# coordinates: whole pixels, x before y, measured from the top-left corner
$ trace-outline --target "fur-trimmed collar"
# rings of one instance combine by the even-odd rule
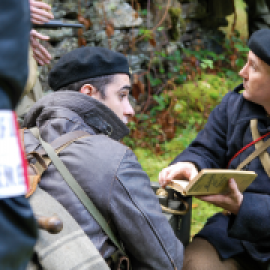
[[[24,122],[23,126],[29,128],[36,126],[38,126],[38,119],[44,110],[48,111],[50,108],[57,107],[62,107],[70,110],[78,114],[83,120],[86,124],[104,134],[110,137],[115,140],[120,140],[129,133],[129,129],[113,111],[103,104],[97,100],[86,95],[78,92],[72,91],[60,91],[48,94],[38,101],[29,111],[24,118]]]

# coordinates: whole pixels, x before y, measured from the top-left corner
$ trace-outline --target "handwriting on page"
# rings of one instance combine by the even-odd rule
[[[229,177],[225,175],[210,175],[206,176],[205,174],[200,180],[201,181],[196,182],[192,188],[191,187],[190,191],[195,192],[201,191],[202,192],[209,192],[214,191],[212,192],[220,191],[227,185]]]

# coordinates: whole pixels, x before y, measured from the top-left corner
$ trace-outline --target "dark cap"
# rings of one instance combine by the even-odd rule
[[[262,60],[270,66],[270,29],[260,29],[252,34],[249,40],[248,45],[251,51]]]
[[[108,49],[100,47],[82,47],[74,50],[62,56],[50,72],[48,80],[50,87],[55,91],[59,89],[72,83],[91,78],[102,76],[115,74],[122,73],[126,74],[130,76],[130,72],[128,62],[126,57],[121,53],[112,51]]]

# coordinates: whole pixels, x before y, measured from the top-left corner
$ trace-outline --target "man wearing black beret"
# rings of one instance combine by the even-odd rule
[[[49,77],[49,84],[55,92],[46,96],[37,102],[26,115],[24,121],[24,126],[28,128],[38,126],[42,139],[50,143],[61,135],[78,130],[85,131],[91,135],[75,141],[60,153],[60,157],[72,175],[90,198],[123,244],[129,257],[132,269],[181,269],[183,260],[183,245],[176,237],[171,227],[162,212],[157,198],[152,190],[148,176],[142,169],[133,152],[128,148],[119,142],[129,131],[126,124],[134,112],[129,102],[129,92],[131,88],[129,67],[126,57],[119,53],[103,48],[81,47],[63,56],[50,72]],[[116,247],[110,240],[93,217],[87,211],[52,164],[43,175],[39,186],[60,202],[80,225],[100,252],[105,260],[109,260],[112,254],[116,251]],[[40,143],[27,129],[24,136],[25,140],[26,152],[30,152],[39,147]]]
[[[238,189],[234,179],[229,179],[229,193],[225,195],[202,196],[198,199],[212,203],[228,211],[227,215],[219,213],[210,218],[203,229],[197,234],[190,245],[186,248],[183,270],[204,270],[243,269],[247,270],[262,269],[267,269],[270,257],[270,150],[265,143],[270,139],[270,29],[262,29],[254,33],[251,37],[248,44],[250,49],[247,62],[239,74],[243,79],[243,83],[227,94],[219,105],[212,112],[205,127],[187,149],[177,156],[170,166],[162,170],[159,178],[160,184],[164,186],[176,177],[183,177],[190,180],[203,168],[219,168],[240,169],[254,171],[259,175],[243,194]],[[250,160],[246,159],[257,149],[265,147],[266,150],[253,156]]]

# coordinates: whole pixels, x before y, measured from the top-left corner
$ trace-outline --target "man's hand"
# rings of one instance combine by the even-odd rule
[[[159,174],[159,183],[161,187],[165,187],[171,180],[175,179],[179,179],[184,180],[182,179],[190,180],[194,178],[198,173],[198,171],[194,164],[189,162],[179,162],[166,168],[162,170]]]
[[[47,49],[39,43],[38,39],[45,40],[49,40],[49,36],[45,36],[39,33],[35,30],[31,30],[30,35],[30,43],[33,50],[33,56],[37,62],[41,65],[49,64],[51,59],[51,56]]]
[[[53,14],[51,12],[51,7],[47,4],[40,1],[33,0],[29,0],[30,6],[31,18],[31,22],[34,24],[41,24],[45,23],[54,18]]]
[[[228,191],[226,194],[222,195],[221,194],[217,195],[199,196],[195,197],[201,200],[204,201],[211,203],[228,211],[236,215],[238,212],[242,203],[243,199],[243,194],[240,192],[234,179],[230,179],[228,183]]]

